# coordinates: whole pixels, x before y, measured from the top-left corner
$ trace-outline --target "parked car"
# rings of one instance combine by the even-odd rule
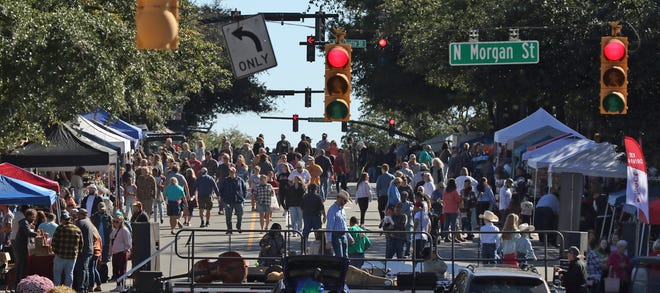
[[[158,154],[158,147],[164,144],[167,138],[172,138],[172,145],[181,145],[181,143],[186,142],[186,136],[182,134],[174,133],[147,133],[145,137],[142,142],[143,148],[147,155],[152,154]]]
[[[547,284],[540,274],[533,269],[522,269],[515,266],[501,265],[471,266],[459,270],[449,291],[450,292],[460,293],[465,292],[492,292],[515,293],[521,292],[530,293],[547,293],[551,292]]]

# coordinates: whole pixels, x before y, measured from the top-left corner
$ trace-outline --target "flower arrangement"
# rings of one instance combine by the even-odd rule
[[[45,277],[37,275],[31,275],[22,279],[18,284],[16,292],[25,293],[45,293],[50,289],[54,287],[53,282],[49,279]]]

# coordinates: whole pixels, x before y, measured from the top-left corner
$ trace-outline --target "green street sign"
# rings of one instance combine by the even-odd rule
[[[309,122],[329,122],[331,121],[326,121],[324,117],[310,117],[306,120]]]
[[[487,65],[522,64],[535,64],[539,62],[539,41],[505,41],[503,42],[472,42],[450,43],[449,48],[449,65],[454,66]]]
[[[344,39],[344,42],[342,43],[349,44],[353,47],[351,48],[366,48],[366,45],[367,43],[365,39]],[[335,39],[330,39],[329,38],[328,43],[335,43]]]

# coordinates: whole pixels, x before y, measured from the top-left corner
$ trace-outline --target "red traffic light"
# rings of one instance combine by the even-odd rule
[[[307,41],[306,41],[308,45],[314,45],[315,43],[315,37],[313,36],[307,36]]]
[[[384,47],[388,45],[388,41],[384,38],[380,38],[377,43],[380,48]]]
[[[608,41],[608,42],[603,48],[603,53],[606,59],[610,61],[617,61],[622,59],[625,55],[625,45],[620,40],[616,39],[612,39]]]
[[[299,115],[298,114],[294,114],[292,118],[295,122],[296,121],[299,119]]]
[[[337,46],[328,51],[327,56],[327,60],[329,65],[334,68],[342,68],[346,66],[349,62],[349,54],[344,48]]]
[[[388,122],[390,126],[394,126],[395,124],[395,119],[389,119]]]

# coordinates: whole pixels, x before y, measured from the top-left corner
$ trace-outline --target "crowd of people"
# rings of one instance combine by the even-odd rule
[[[41,233],[52,235],[51,245],[55,254],[54,269],[54,284],[70,286],[80,292],[100,290],[100,283],[124,275],[132,246],[131,223],[153,221],[163,223],[166,216],[172,234],[182,227],[193,225],[195,211],[199,212],[199,228],[209,227],[215,206],[219,215],[224,215],[227,234],[241,233],[245,202],[250,201],[251,212],[258,213],[260,229],[270,229],[262,247],[263,265],[272,263],[270,256],[282,252],[280,223],[271,223],[273,210],[282,208],[289,214],[291,229],[301,233],[306,242],[312,230],[325,228],[326,232],[315,235],[329,250],[324,253],[357,259],[353,262],[357,266],[372,243],[364,232],[366,220],[376,220],[386,235],[385,258],[438,259],[430,255],[429,243],[474,241],[473,231],[480,231],[481,256],[488,262],[502,262],[516,265],[537,259],[530,241],[535,230],[556,230],[559,211],[558,193],[554,189],[534,202],[530,197],[531,177],[523,167],[512,168],[506,158],[497,159],[492,149],[482,144],[465,144],[457,148],[445,142],[437,154],[430,146],[404,143],[380,154],[360,142],[354,143],[349,136],[342,147],[325,135],[312,147],[311,139],[303,134],[296,147],[282,135],[272,152],[265,145],[261,134],[253,144],[248,141],[235,148],[225,136],[220,147],[207,148],[202,140],[196,141],[193,148],[187,142],[175,146],[169,138],[154,153],[136,152],[122,170],[119,187],[105,188],[103,177],[79,167],[67,178],[58,204],[66,210],[59,216],[59,226],[55,222],[55,214],[45,215],[41,224],[37,211],[21,207],[15,214],[3,206],[3,227],[10,227],[3,243],[12,247],[15,256],[17,276],[24,275],[29,238]],[[613,250],[606,254],[608,262],[596,247],[588,255],[594,260],[596,255],[601,265],[593,270],[591,262],[584,271],[591,286],[598,286],[608,269],[623,277],[629,270],[625,257]],[[361,215],[347,221],[344,205],[355,201]],[[556,245],[556,234],[538,234],[539,239]],[[324,204],[334,186],[336,199],[326,211]],[[366,219],[366,211],[376,208],[380,219]],[[348,194],[347,181],[357,181],[356,193]],[[112,261],[112,278],[108,277],[107,264]]]

